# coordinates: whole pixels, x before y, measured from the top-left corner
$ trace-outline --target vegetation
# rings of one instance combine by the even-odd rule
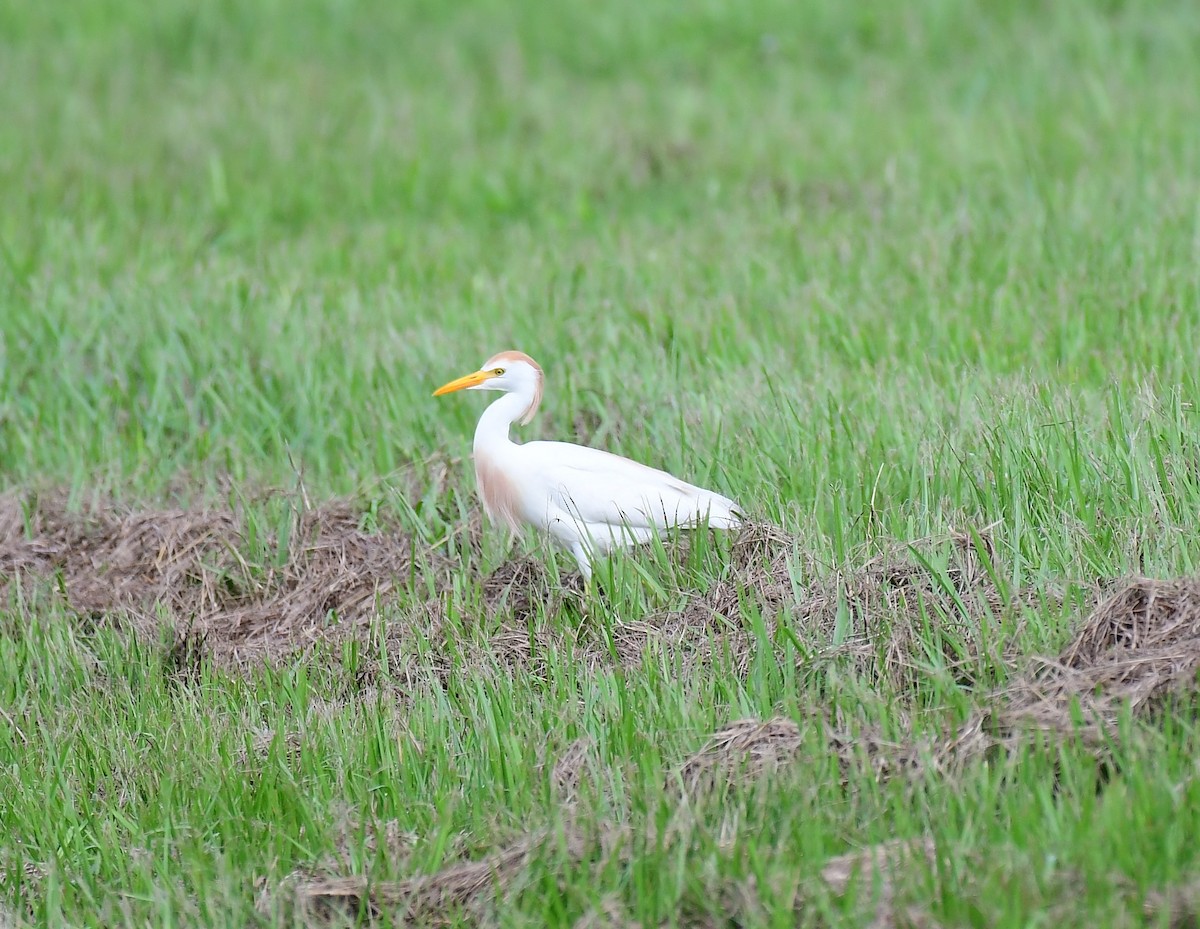
[[[1183,925],[1200,911],[1200,797],[1194,693],[1200,657],[1197,394],[1200,387],[1200,8],[1183,0],[635,3],[331,0],[196,3],[102,0],[0,7],[0,717],[0,922],[57,926],[371,924],[875,926]],[[609,559],[586,597],[563,554],[481,524],[468,453],[480,396],[430,397],[432,389],[506,347],[528,351],[548,372],[544,411],[521,433],[594,443],[735,496],[754,518],[740,537],[696,535]]]

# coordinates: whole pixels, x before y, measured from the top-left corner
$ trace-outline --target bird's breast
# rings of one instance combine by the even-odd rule
[[[484,509],[489,518],[495,522],[504,524],[514,531],[519,531],[522,525],[522,497],[519,485],[501,464],[485,453],[476,452],[475,465],[478,486]]]

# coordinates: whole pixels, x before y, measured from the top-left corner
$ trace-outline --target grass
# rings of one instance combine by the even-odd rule
[[[349,496],[372,527],[412,537],[418,565],[354,637],[262,668],[168,662],[170,615],[146,634],[122,611],[76,612],[53,578],[37,580],[6,563],[0,646],[0,902],[43,926],[276,925],[293,919],[279,882],[305,868],[388,881],[431,873],[569,820],[591,852],[540,844],[512,875],[495,916],[503,925],[572,925],[589,914],[656,923],[858,926],[870,908],[863,887],[836,894],[819,877],[831,857],[893,838],[933,837],[944,866],[909,862],[893,874],[897,897],[942,925],[1166,925],[1168,907],[1144,913],[1145,896],[1195,885],[1200,735],[1190,710],[1123,716],[1113,778],[1097,791],[1094,752],[1073,740],[881,785],[863,765],[842,772],[819,729],[808,729],[786,778],[738,779],[716,796],[682,803],[669,784],[715,730],[735,719],[831,715],[853,731],[878,729],[898,741],[942,738],[1068,640],[1086,615],[1087,596],[1033,607],[993,650],[968,654],[969,681],[938,664],[938,622],[926,617],[920,673],[902,679],[827,651],[800,609],[815,589],[902,544],[973,529],[993,545],[992,585],[1007,592],[1075,590],[1135,572],[1165,578],[1197,571],[1200,334],[1199,9],[1182,1],[846,4],[825,0],[660,4],[351,2],[24,5],[0,12],[0,482],[23,500],[65,488],[75,509],[235,506],[246,582],[268,584],[288,560],[295,509]],[[606,594],[585,604],[545,594],[525,617],[487,599],[484,578],[516,557],[493,528],[474,550],[461,534],[477,508],[468,456],[479,397],[431,398],[432,389],[509,346],[529,351],[548,370],[547,404],[525,435],[587,440],[729,493],[789,537],[788,602],[771,611],[748,585],[726,622],[759,640],[750,657],[723,653],[721,626],[707,626],[712,661],[686,667],[669,648],[632,664],[603,658],[629,625],[676,615],[731,578],[729,542],[702,545],[682,562],[661,551],[615,558],[598,573]],[[581,737],[592,747],[573,800],[554,787],[551,767]],[[492,652],[511,630],[527,630],[537,660],[509,662]],[[434,598],[446,613],[441,628],[405,638]],[[516,549],[567,574],[570,561],[531,540]],[[885,652],[896,611],[874,617],[874,644]],[[944,577],[946,551],[936,543],[916,547]]]

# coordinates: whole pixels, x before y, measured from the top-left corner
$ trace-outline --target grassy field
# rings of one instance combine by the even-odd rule
[[[99,1],[0,6],[0,926],[220,926],[438,923],[514,926],[1187,926],[1200,919],[1200,734],[1193,709],[1200,652],[1200,423],[1200,7],[1185,0],[922,0],[906,4],[709,0],[694,4],[385,0]],[[547,403],[521,437],[571,438],[636,458],[737,497],[755,524],[740,536],[676,540],[606,561],[585,597],[569,557],[481,523],[468,453],[481,396],[430,397],[433,389],[507,347],[527,351],[547,369]]]

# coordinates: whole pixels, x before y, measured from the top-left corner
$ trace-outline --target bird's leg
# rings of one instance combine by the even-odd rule
[[[570,546],[570,550],[577,563],[579,570],[585,581],[590,581],[592,573],[590,559],[586,550],[581,543],[576,542]]]
[[[584,582],[583,601],[583,610],[586,617],[593,590],[593,572],[589,556],[582,544],[577,543],[571,546],[571,552],[575,559]]]

